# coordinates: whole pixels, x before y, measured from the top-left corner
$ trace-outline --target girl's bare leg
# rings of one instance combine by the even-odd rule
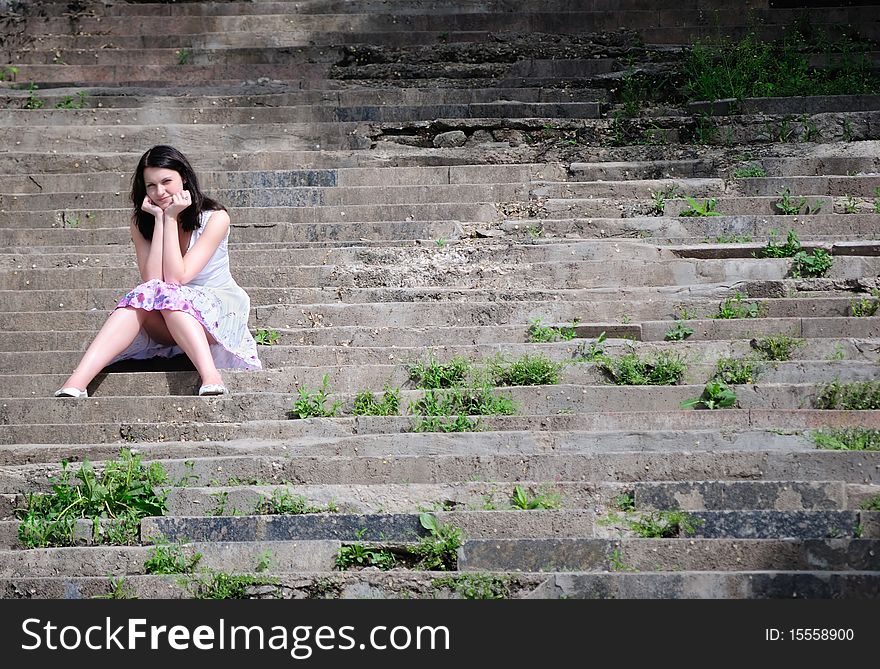
[[[168,330],[176,343],[186,354],[195,366],[200,376],[203,385],[212,384],[223,384],[222,378],[215,365],[210,349],[208,335],[200,322],[192,316],[184,312],[179,311],[163,310],[161,312]]]
[[[74,387],[83,391],[99,372],[116,356],[133,342],[149,312],[129,307],[122,307],[117,309],[111,314],[87,349],[74,371],[61,387]]]

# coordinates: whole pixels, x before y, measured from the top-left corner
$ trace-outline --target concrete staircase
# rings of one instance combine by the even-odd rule
[[[875,451],[817,449],[815,430],[879,429],[880,318],[865,315],[878,301],[880,206],[880,96],[860,95],[681,105],[659,93],[651,113],[620,117],[625,76],[637,71],[656,83],[671,72],[683,47],[695,39],[747,31],[746,14],[719,2],[547,2],[536,12],[513,0],[469,2],[98,2],[0,2],[10,12],[0,46],[4,79],[0,118],[0,579],[4,597],[205,597],[211,573],[249,575],[246,592],[255,597],[365,597],[874,598],[880,596],[880,455]],[[252,298],[251,328],[276,340],[260,348],[263,372],[225,372],[229,397],[196,398],[198,378],[186,360],[118,365],[96,379],[86,401],[51,398],[121,294],[139,280],[127,229],[129,173],[146,146],[173,143],[192,159],[207,191],[230,208],[232,272]],[[24,548],[17,515],[32,493],[50,492],[64,461],[115,462],[124,448],[165,470],[166,513],[142,519],[129,545],[111,545],[110,520],[77,522],[73,547]],[[478,432],[414,431],[420,420],[408,410],[426,396],[409,373],[412,365],[463,357],[483,369],[500,354],[506,361],[542,355],[559,364],[557,383],[497,387],[491,393],[514,402],[515,412],[479,415]],[[598,351],[607,356],[678,357],[687,366],[675,385],[614,385]],[[722,357],[754,360],[750,382],[734,384],[736,406],[714,410],[681,408],[701,394]],[[446,571],[418,569],[411,549],[430,535],[422,514],[461,531],[464,540]],[[805,251],[829,251],[834,264],[822,278],[791,276],[792,259],[757,257],[773,234],[781,242],[794,229]],[[189,580],[149,573],[145,563],[162,539],[201,559]],[[812,9],[814,26],[856,25],[863,38],[877,39],[876,6]],[[752,1],[750,18],[765,37],[800,25],[804,11]],[[358,392],[400,388],[400,415],[353,415]],[[829,384],[859,383],[869,409],[825,409],[819,398]],[[296,400],[321,388],[326,375],[327,405],[340,402],[338,417],[291,418]],[[397,569],[337,569],[340,553],[353,548],[396,556]],[[756,350],[771,334],[800,339],[789,361],[769,361]],[[686,216],[686,197],[715,201],[716,216]],[[724,307],[754,311],[751,318],[717,318]],[[544,343],[534,341],[536,320],[555,329]],[[739,177],[745,168],[761,168],[764,176]],[[295,513],[297,497],[315,513]]]

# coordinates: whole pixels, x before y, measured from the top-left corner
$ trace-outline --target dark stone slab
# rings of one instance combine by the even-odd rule
[[[762,509],[775,509],[788,497],[800,497],[804,510],[840,510],[843,498],[841,483],[766,482],[676,482],[646,483],[635,486],[635,498],[636,508],[675,509],[681,508],[680,498],[687,497],[700,501],[706,510]]]
[[[358,540],[373,541],[416,541],[421,537],[427,535],[427,531],[421,527],[418,516],[413,514],[363,515],[333,514],[306,514],[290,516],[273,516],[264,519],[264,530],[262,538],[267,540],[334,539],[348,541]]]
[[[691,514],[698,523],[692,536],[707,538],[735,537],[740,538],[800,538],[855,537],[855,529],[858,524],[858,513],[851,511],[759,511],[717,511],[695,512]]]

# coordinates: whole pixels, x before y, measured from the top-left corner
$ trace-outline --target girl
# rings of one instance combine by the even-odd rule
[[[141,158],[132,178],[131,198],[134,205],[130,229],[142,282],[122,298],[83,356],[79,364],[55,397],[88,397],[87,386],[106,365],[125,359],[141,359],[186,353],[202,379],[198,395],[222,395],[228,393],[217,368],[262,369],[256,351],[256,344],[247,327],[250,299],[231,277],[227,248],[230,219],[225,207],[201,193],[196,176],[187,158],[173,147],[160,145],[149,149]]]

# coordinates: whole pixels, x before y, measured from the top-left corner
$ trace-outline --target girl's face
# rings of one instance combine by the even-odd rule
[[[143,173],[147,196],[157,206],[164,210],[172,204],[172,196],[182,191],[184,187],[180,173],[172,169],[148,167],[143,170]]]

